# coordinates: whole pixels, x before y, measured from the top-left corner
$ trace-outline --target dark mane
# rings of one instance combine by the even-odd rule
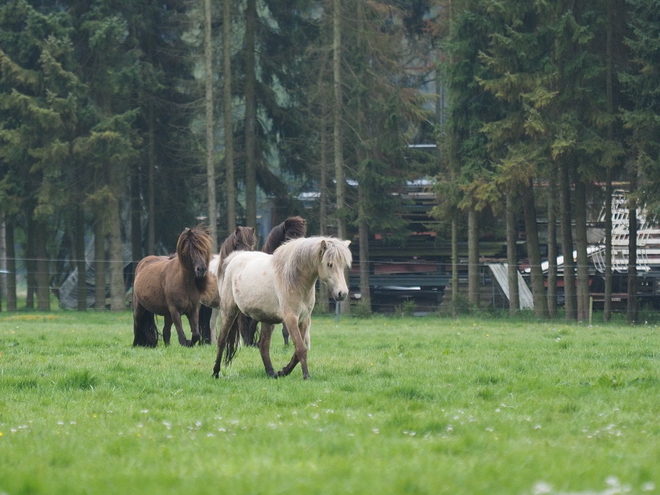
[[[282,244],[287,241],[305,236],[307,227],[306,220],[299,216],[295,216],[288,218],[283,222],[273,228],[267,238],[262,251],[266,253],[271,254]]]
[[[176,252],[176,256],[183,267],[190,272],[194,271],[194,260],[197,258],[202,258],[208,267],[212,253],[212,242],[209,231],[205,227],[200,225],[192,229],[186,228],[178,238]],[[200,293],[204,293],[207,289],[209,281],[208,277],[202,278],[195,278],[194,281],[196,288]]]
[[[186,228],[179,237],[177,242],[176,253],[181,263],[187,268],[192,270],[192,260],[196,257],[201,256],[206,262],[207,266],[209,262],[212,254],[212,242],[208,230],[200,225],[192,229]]]
[[[240,251],[244,250],[248,251],[252,251],[256,243],[256,237],[254,227],[248,227],[238,226],[232,234],[231,233],[222,244],[219,251],[220,262],[218,265],[218,273],[215,274],[219,279],[222,272],[223,260],[231,253],[235,251]]]

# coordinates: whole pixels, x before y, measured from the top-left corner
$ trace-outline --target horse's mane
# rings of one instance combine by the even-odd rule
[[[256,237],[254,227],[248,227],[238,226],[232,234],[230,234],[220,247],[219,254],[220,259],[218,265],[218,271],[215,275],[220,279],[223,269],[224,261],[232,252],[244,250],[247,251],[252,251],[256,243]]]
[[[183,265],[188,269],[192,269],[191,260],[194,254],[198,253],[203,256],[208,266],[212,252],[212,241],[207,229],[202,226],[198,226],[192,229],[186,228],[179,237],[176,248],[176,254]]]
[[[303,274],[313,272],[320,263],[333,263],[348,268],[352,265],[352,255],[344,240],[331,237],[315,236],[313,237],[295,239],[285,243],[274,252],[272,261],[276,272],[286,288],[293,289],[298,286],[298,282]],[[325,241],[325,250],[322,250],[322,245]]]
[[[288,218],[283,222],[275,226],[270,232],[262,249],[262,251],[268,254],[272,254],[280,245],[289,240],[305,237],[307,228],[306,220],[299,216],[296,216]]]

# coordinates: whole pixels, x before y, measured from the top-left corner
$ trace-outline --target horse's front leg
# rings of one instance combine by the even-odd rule
[[[164,343],[166,346],[170,346],[171,332],[172,320],[171,315],[167,314],[164,316],[163,339]]]
[[[273,333],[274,325],[268,324],[262,322],[261,327],[261,335],[259,341],[259,348],[262,359],[267,375],[274,378],[278,378],[274,371],[270,357],[269,351],[272,333]]]
[[[192,339],[189,345],[193,346],[199,342],[201,337],[199,329],[199,304],[198,307],[192,310],[193,311],[187,314],[188,318],[191,329],[192,335]]]
[[[172,322],[174,325],[177,332],[178,336],[179,343],[183,346],[187,347],[191,346],[191,341],[187,340],[182,326],[181,314],[175,309],[171,309],[170,311]]]
[[[304,380],[309,378],[307,363],[307,350],[303,338],[304,333],[307,327],[298,323],[298,318],[290,314],[284,321],[289,332],[290,337],[293,342],[295,347],[295,351],[288,365],[278,372],[278,376],[286,376],[292,372],[296,365],[300,362],[302,369]],[[301,333],[301,327],[305,328]]]

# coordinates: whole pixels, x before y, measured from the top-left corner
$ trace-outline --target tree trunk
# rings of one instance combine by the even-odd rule
[[[31,310],[35,308],[34,298],[37,286],[36,275],[37,268],[36,263],[35,243],[34,239],[35,223],[32,217],[31,213],[27,212],[27,227],[25,251],[26,255],[26,268],[27,272],[26,276],[27,288],[25,308]]]
[[[148,189],[147,193],[148,199],[148,215],[147,220],[148,224],[147,241],[147,255],[155,255],[155,223],[156,219],[155,202],[155,179],[156,169],[155,146],[155,131],[154,127],[155,123],[153,107],[153,103],[148,105],[148,144],[147,142],[148,149]]]
[[[126,309],[125,295],[126,293],[123,275],[123,269],[124,265],[119,208],[120,203],[118,199],[114,199],[109,202],[108,209],[108,232],[110,287],[110,302],[112,311],[121,311]]]
[[[605,209],[606,213],[605,240],[605,269],[604,278],[605,280],[603,321],[611,321],[612,303],[612,195],[612,167],[611,165],[606,168],[606,202]],[[606,53],[606,93],[607,111],[610,116],[614,114],[613,80],[614,76],[613,71],[613,53],[612,48],[613,22],[613,4],[612,0],[608,0],[607,5],[607,22]],[[614,138],[614,133],[613,124],[609,122],[608,129],[608,140],[611,142]]]
[[[369,277],[369,231],[366,219],[362,218],[359,222],[359,259],[361,304],[370,310],[371,308],[370,286]],[[364,209],[361,204],[358,209]]]
[[[328,191],[327,187],[328,177],[328,141],[327,116],[328,110],[326,98],[321,98],[320,140],[320,160],[319,183],[320,196],[319,199],[319,235],[323,236],[327,236],[327,203]],[[323,282],[319,286],[319,295],[317,303],[321,312],[325,314],[329,312],[329,296],[327,287]],[[319,82],[319,90],[322,83],[321,79]]]
[[[577,267],[577,285],[578,321],[588,321],[589,315],[589,277],[587,247],[586,216],[586,185],[582,179],[576,180],[575,191],[575,213],[576,235]]]
[[[2,311],[2,300],[6,298],[6,283],[7,260],[6,227],[6,216],[4,213],[0,213],[0,311]]]
[[[37,307],[38,311],[50,311],[50,289],[49,285],[50,281],[49,266],[49,262],[47,250],[47,239],[45,222],[36,220],[33,224],[35,228],[34,231],[35,253],[36,257]]]
[[[337,236],[341,239],[347,239],[346,219],[344,215],[345,201],[345,191],[346,187],[344,173],[342,125],[343,104],[342,91],[342,73],[341,68],[342,46],[341,9],[341,0],[333,0],[333,75],[334,99],[333,103],[334,129],[334,155],[336,186],[336,206]],[[350,310],[350,301],[347,297],[340,305],[341,312],[347,314]]]
[[[473,207],[468,212],[468,296],[470,304],[478,310],[479,302],[479,236],[478,213]]]
[[[212,242],[213,253],[218,252],[217,213],[215,167],[214,154],[215,156],[214,141],[214,105],[213,82],[213,59],[212,36],[212,19],[211,0],[204,0],[204,20],[205,18],[204,41],[205,79],[206,139],[206,157],[207,179],[208,201],[208,226]]]
[[[106,270],[105,247],[105,227],[102,213],[98,213],[94,224],[95,248],[94,268],[95,276],[95,309],[99,311],[105,309],[106,291]]]
[[[606,214],[605,239],[605,278],[604,301],[604,310],[603,317],[604,321],[611,321],[612,305],[612,227],[612,188],[611,169],[608,168],[606,174],[606,197],[605,210]]]
[[[560,203],[562,250],[563,258],[564,284],[565,308],[565,317],[568,321],[577,319],[575,289],[575,276],[573,254],[572,217],[570,194],[570,186],[568,166],[563,160],[560,164]]]
[[[347,235],[346,228],[346,222],[344,217],[345,199],[345,185],[343,155],[342,120],[343,107],[342,86],[342,73],[341,68],[342,46],[341,7],[341,0],[333,0],[333,85],[334,91],[333,110],[334,132],[333,130],[334,146],[334,156],[336,187],[337,234],[340,239],[346,239]]]
[[[525,225],[527,240],[527,246],[531,272],[531,282],[535,316],[543,318],[548,317],[547,301],[545,293],[543,274],[541,264],[541,259],[535,202],[533,185],[531,182],[523,189],[523,207],[525,219]]]
[[[87,273],[87,269],[85,257],[85,240],[84,236],[85,232],[84,211],[81,205],[75,205],[75,216],[73,252],[75,260],[75,265],[77,269],[77,311],[87,311],[87,282],[86,277]]]
[[[556,167],[553,166],[550,173],[549,182],[548,209],[547,213],[548,223],[547,233],[548,239],[548,271],[547,276],[548,286],[547,291],[548,313],[551,318],[556,318],[557,312],[557,280],[558,276],[557,259],[558,255],[557,240],[556,209],[557,188],[556,177]]]
[[[246,225],[256,227],[257,190],[256,179],[256,100],[255,89],[256,85],[255,66],[255,48],[256,10],[256,0],[247,0],[245,36],[245,160],[245,186],[246,208]]]
[[[7,271],[9,272],[6,277],[7,301],[7,311],[17,311],[17,292],[16,269],[15,229],[15,219],[12,217],[6,217],[6,243],[7,265]]]
[[[223,91],[223,111],[225,151],[225,178],[226,200],[227,232],[232,233],[236,228],[236,198],[234,170],[233,127],[232,84],[231,43],[232,37],[231,22],[232,0],[224,0],[223,5],[223,73],[224,80]]]
[[[454,214],[451,223],[451,253],[452,271],[451,276],[452,298],[452,316],[457,316],[458,312],[459,284],[459,259],[458,250],[459,246],[458,239],[458,215]]]
[[[628,256],[627,293],[627,322],[633,324],[637,322],[638,318],[638,311],[637,290],[638,286],[637,277],[637,231],[638,231],[636,203],[629,199],[629,235]],[[629,198],[636,192],[637,183],[636,172],[635,168],[631,173]]]
[[[140,167],[136,164],[131,175],[131,254],[132,260],[130,277],[133,279],[137,265],[142,258],[142,219],[140,173]]]
[[[520,305],[520,301],[518,281],[517,239],[518,235],[516,221],[515,201],[512,190],[506,194],[506,221],[507,243],[508,282],[509,290],[509,312],[510,316],[514,316],[519,313]]]

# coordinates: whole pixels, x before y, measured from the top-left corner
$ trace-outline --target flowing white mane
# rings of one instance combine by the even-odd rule
[[[330,263],[342,269],[350,268],[352,261],[352,255],[345,242],[340,239],[329,237],[316,236],[292,240],[279,247],[273,254],[272,262],[276,272],[285,286],[293,288],[297,286],[302,274],[317,273],[318,266],[322,263],[326,264]],[[322,254],[322,246],[325,242],[325,249]]]

